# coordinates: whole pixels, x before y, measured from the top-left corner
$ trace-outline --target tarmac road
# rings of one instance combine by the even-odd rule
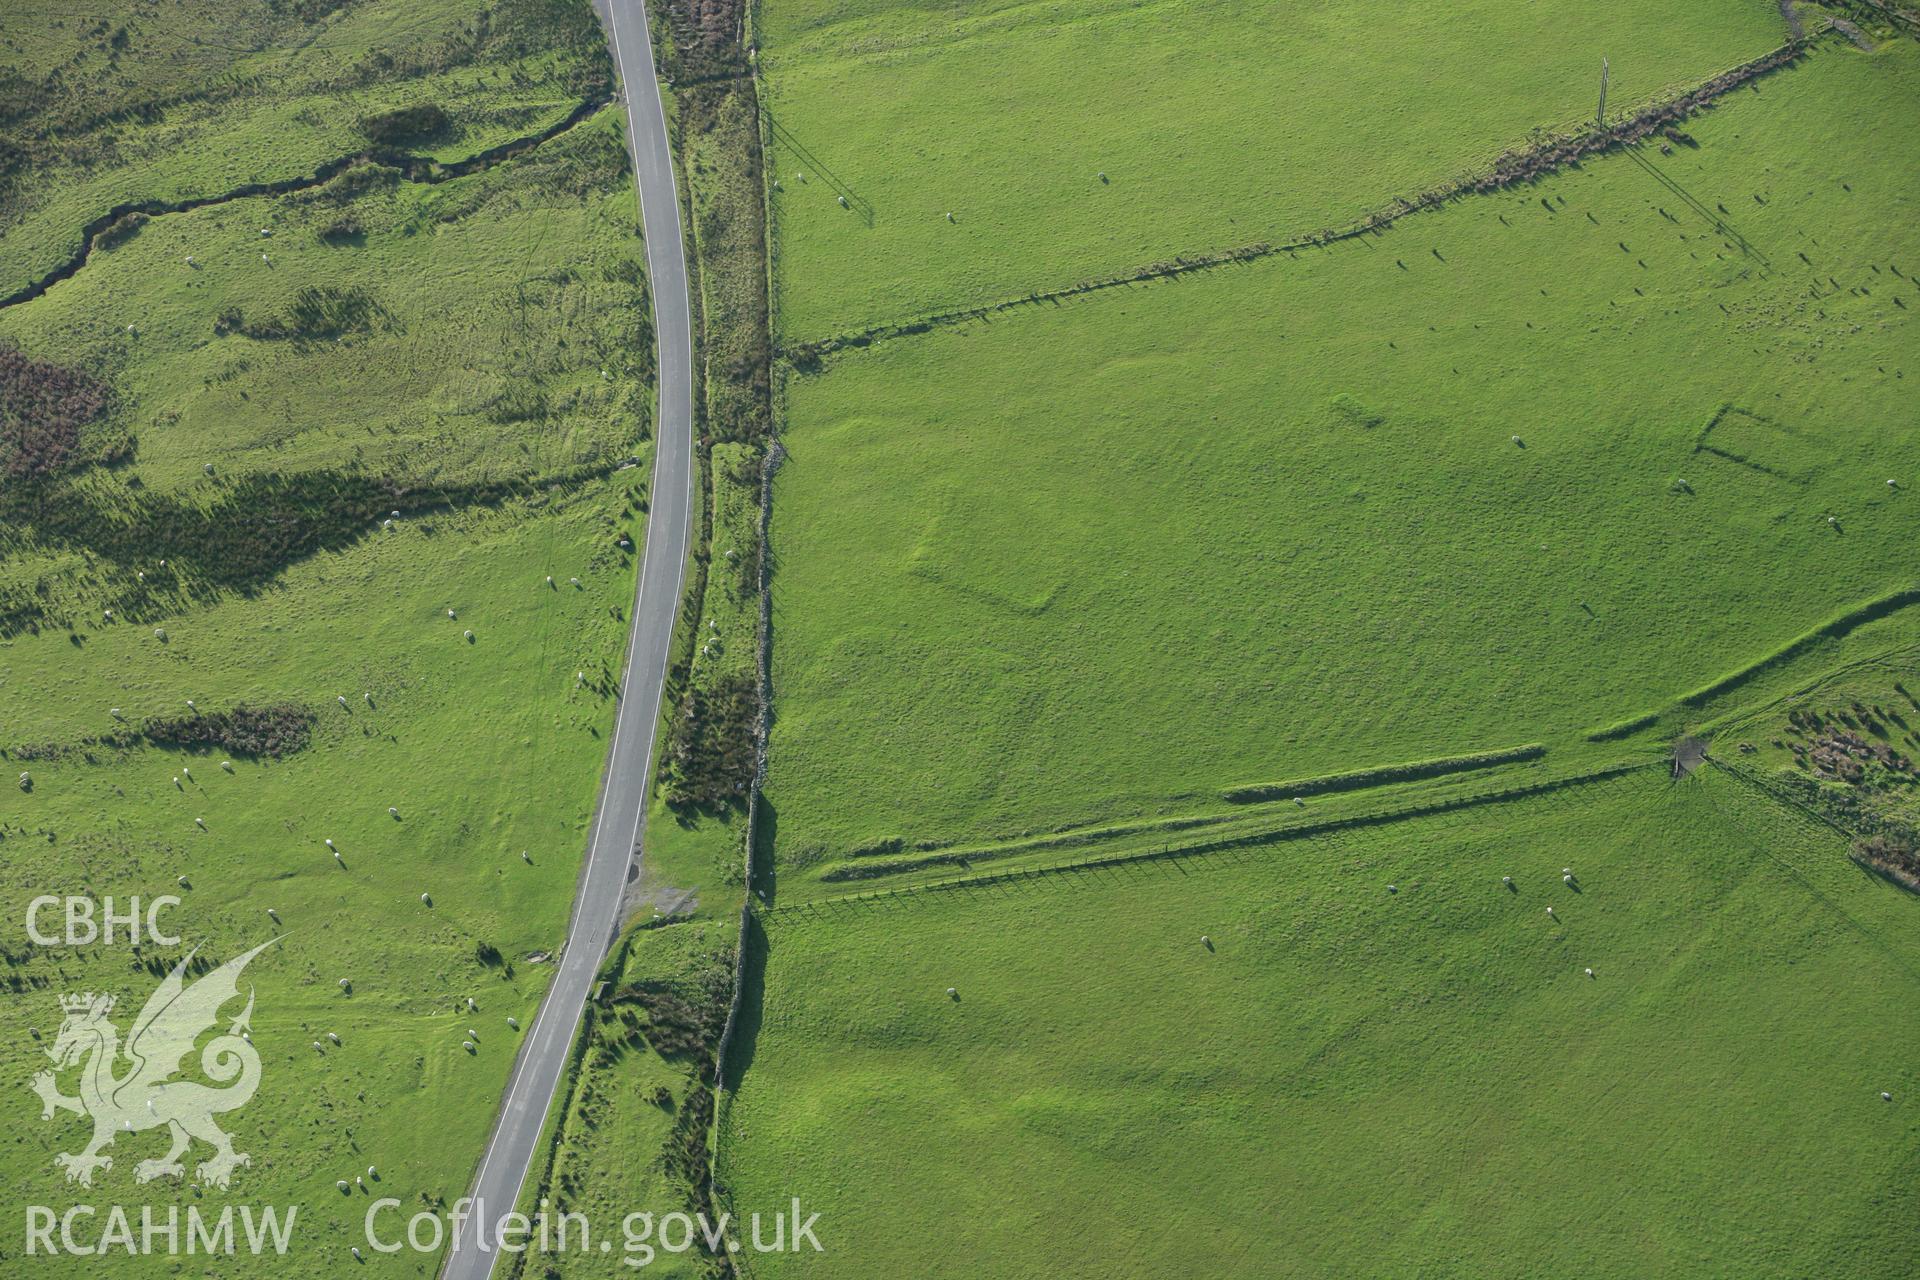
[[[658,406],[655,456],[644,550],[619,707],[602,788],[567,940],[540,1011],[523,1039],[507,1092],[474,1182],[470,1215],[456,1224],[442,1273],[449,1280],[486,1280],[499,1256],[496,1223],[513,1208],[536,1154],[542,1126],[566,1066],[595,977],[617,931],[629,874],[641,844],[662,693],[687,556],[691,509],[692,347],[688,277],[670,147],[643,0],[600,0],[626,102],[629,142],[640,199],[657,345]]]

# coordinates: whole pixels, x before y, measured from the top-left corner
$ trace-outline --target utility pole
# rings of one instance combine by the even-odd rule
[[[1596,127],[1601,130],[1605,130],[1605,109],[1610,67],[1607,58],[1603,55],[1598,107],[1596,115]]]

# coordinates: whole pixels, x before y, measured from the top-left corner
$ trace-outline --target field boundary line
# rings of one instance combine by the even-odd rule
[[[1025,307],[1059,302],[1112,289],[1164,280],[1231,265],[1328,246],[1382,232],[1406,217],[1469,195],[1489,193],[1540,179],[1585,158],[1618,148],[1630,147],[1708,107],[1729,92],[1802,59],[1814,45],[1836,30],[1830,21],[1811,36],[1793,39],[1765,54],[1717,74],[1673,98],[1646,107],[1620,122],[1574,135],[1556,135],[1500,154],[1486,170],[1466,173],[1412,197],[1402,196],[1344,225],[1324,228],[1283,241],[1262,241],[1210,253],[1178,256],[1125,273],[861,330],[780,348],[778,353],[801,372],[815,372],[826,356],[987,318]],[[1733,234],[1718,218],[1713,218],[1717,231]]]
[[[1909,959],[1814,884],[1800,869],[1777,853],[1762,840],[1750,840],[1766,859],[1787,872],[1803,889],[1881,952],[1911,978],[1920,982],[1920,972]],[[1706,761],[1748,791],[1758,793],[1762,801],[1809,819],[1839,835],[1850,849],[1855,834],[1844,825],[1784,791],[1751,771],[1709,756]],[[1872,871],[1856,862],[1849,851],[1847,862],[1863,874],[1874,875]]]
[[[1800,657],[1827,640],[1837,640],[1870,623],[1898,613],[1920,601],[1920,586],[1909,586],[1889,591],[1838,615],[1796,637],[1763,656],[1669,701],[1665,706],[1613,724],[1588,731],[1584,738],[1590,742],[1614,741],[1652,726],[1674,711],[1699,708]]]
[[[189,212],[246,199],[285,195],[320,187],[347,170],[366,162],[398,168],[407,182],[434,184],[478,173],[515,158],[566,133],[614,102],[612,95],[580,101],[563,119],[541,130],[444,164],[409,152],[373,148],[325,162],[311,174],[266,182],[247,183],[219,194],[171,201],[149,200],[120,203],[81,227],[82,245],[67,262],[0,299],[0,310],[35,300],[57,284],[74,276],[87,265],[102,233],[123,218],[136,213],[149,218]]]
[[[932,881],[821,898],[758,910],[755,914],[765,923],[793,915],[810,915],[848,905],[870,905],[928,894],[1051,878],[1058,875],[1117,867],[1211,856],[1244,848],[1283,843],[1339,831],[1384,825],[1541,795],[1606,781],[1640,771],[1666,767],[1665,759],[1621,762],[1583,773],[1518,786],[1424,802],[1236,836],[1147,850]]]
[[[1276,783],[1241,785],[1224,789],[1220,795],[1230,804],[1251,804],[1297,796],[1345,792],[1400,782],[1422,780],[1495,767],[1502,764],[1536,760],[1548,753],[1545,744],[1537,742],[1511,748],[1497,749],[1348,771]]]

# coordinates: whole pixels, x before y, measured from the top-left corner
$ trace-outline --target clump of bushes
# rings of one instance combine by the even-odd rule
[[[756,692],[754,680],[744,675],[733,675],[711,690],[693,689],[673,723],[666,758],[666,801],[674,809],[718,811],[745,800],[756,768]]]
[[[113,249],[131,238],[150,220],[147,214],[137,211],[131,211],[121,216],[98,233],[95,241],[98,247],[105,249]]]
[[[310,340],[332,338],[351,332],[368,332],[386,313],[370,293],[360,287],[306,286],[297,293],[287,316],[272,315],[250,321],[242,309],[231,305],[217,314],[214,324],[215,334],[221,336],[236,332],[256,340]]]
[[[107,385],[84,371],[27,356],[16,344],[0,339],[0,472],[11,478],[30,478],[53,474],[71,461],[77,449],[81,428],[101,415],[111,401]]]
[[[365,228],[358,218],[351,214],[345,214],[318,230],[317,235],[322,243],[333,246],[337,246],[356,243],[365,236]]]
[[[308,747],[315,718],[313,711],[297,704],[285,703],[258,707],[239,705],[227,711],[195,714],[186,717],[149,719],[142,727],[143,736],[156,745],[193,750],[217,748],[228,754],[249,757],[281,758]]]
[[[400,181],[402,174],[398,168],[371,162],[351,165],[313,193],[313,200],[333,204],[345,204],[373,191],[394,186]]]
[[[363,117],[358,123],[359,130],[371,142],[377,145],[390,145],[440,136],[451,127],[451,120],[445,111],[436,103],[421,103]]]
[[[1916,849],[1913,833],[1909,831],[1886,831],[1865,836],[1855,841],[1851,848],[1851,856],[1857,862],[1879,872],[1912,892],[1920,892],[1920,850]]]

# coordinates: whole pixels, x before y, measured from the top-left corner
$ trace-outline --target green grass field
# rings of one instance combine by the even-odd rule
[[[1915,1267],[1912,1093],[1920,1031],[1909,1014],[1920,970],[1909,898],[1847,864],[1838,838],[1716,772],[1671,785],[1659,769],[1526,801],[1226,857],[1143,866],[767,917],[766,981],[752,1060],[726,1118],[718,1173],[741,1209],[796,1193],[820,1218],[823,1254],[753,1256],[753,1276],[1469,1275],[1906,1275]]]
[[[27,0],[11,7],[0,47],[0,269],[5,294],[56,269],[81,247],[81,227],[123,203],[204,199],[251,184],[296,178],[374,145],[359,122],[400,107],[434,103],[448,116],[445,128],[392,146],[446,162],[468,157],[561,120],[586,98],[606,95],[610,65],[589,7],[566,0],[440,0],[341,4],[222,0],[183,11],[129,2],[87,10],[59,0]]]
[[[771,0],[759,16],[765,106],[772,120],[778,335],[788,342],[817,339],[1135,270],[1156,261],[1312,233],[1427,189],[1524,142],[1534,128],[1573,128],[1594,114],[1602,55],[1612,59],[1610,114],[1642,104],[1779,45],[1786,35],[1775,5],[1757,0],[1719,0],[1677,8],[1650,0],[1377,4],[1243,0],[1035,0],[960,6],[880,0]]]
[[[1577,743],[1583,730],[1654,710],[1851,607],[1911,582],[1902,551],[1914,529],[1909,493],[1919,460],[1904,423],[1920,361],[1912,146],[1899,124],[1920,100],[1920,51],[1904,41],[1869,56],[1833,42],[1686,125],[1698,146],[1612,154],[1540,183],[1404,219],[1382,236],[1094,295],[846,353],[787,384],[786,465],[775,493],[775,725],[769,786],[785,859],[800,863],[883,844],[1003,839],[1069,825],[1217,808],[1220,788],[1532,742]],[[1683,203],[1649,168],[1723,218],[1748,252]],[[1841,114],[1859,124],[1837,136],[1822,123]]]
[[[287,1258],[219,1260],[218,1274],[326,1275],[352,1264],[370,1199],[396,1196],[411,1214],[464,1194],[568,918],[611,725],[647,500],[653,341],[620,112],[611,107],[508,157],[459,172],[361,166],[324,183],[154,215],[34,299],[0,309],[0,342],[107,388],[106,407],[81,425],[69,456],[37,475],[20,443],[19,398],[0,407],[0,749],[31,782],[0,799],[0,917],[8,919],[5,1076],[16,1083],[3,1154],[12,1204],[295,1205],[299,1216]],[[33,281],[114,201],[217,197],[241,182],[297,177],[368,146],[356,123],[366,111],[430,100],[452,123],[409,151],[452,161],[543,134],[607,85],[598,29],[587,5],[499,4],[220,5],[216,10],[111,9],[97,50],[93,22],[56,6],[7,24],[5,103],[34,110],[0,120],[40,167],[0,199],[0,295]],[[42,1067],[68,991],[112,992],[123,1034],[164,970],[189,948],[221,961],[281,934],[246,973],[263,1073],[257,1097],[226,1126],[252,1159],[223,1194],[187,1178],[136,1183],[136,1164],[165,1150],[164,1133],[127,1135],[90,1190],[67,1184],[53,1158],[85,1143],[77,1118],[44,1124],[26,1081]],[[21,941],[29,899],[48,893],[183,898],[167,920],[182,946],[42,948]],[[313,712],[312,743],[279,759],[164,747],[132,731],[190,711],[296,704]],[[116,1274],[177,1274],[165,1251],[106,1263]],[[410,1251],[379,1262],[394,1274],[432,1275],[439,1257]],[[52,1265],[6,1238],[0,1270]]]
[[[1904,1275],[1912,1270],[1913,899],[1848,858],[1854,818],[1911,819],[1914,654],[1911,379],[1920,376],[1913,113],[1920,104],[1920,48],[1870,21],[1861,46],[1801,5],[1812,48],[1644,141],[1318,249],[1265,249],[1355,221],[1591,118],[1600,56],[1611,60],[1610,120],[1678,94],[1787,40],[1778,5],[1486,6],[772,3],[757,15],[769,129],[783,445],[771,526],[774,714],[762,838],[774,851],[716,1143],[716,1177],[736,1214],[797,1194],[820,1219],[825,1255],[749,1257],[746,1275]],[[1073,287],[1244,247],[1247,261],[1093,290]],[[1676,736],[1708,732],[1716,762],[1676,783],[1663,764]],[[1870,756],[1866,791],[1836,777]]]
[[[107,627],[76,648],[62,631],[0,642],[0,689],[14,741],[69,741],[111,729],[110,706],[134,720],[183,711],[188,697],[207,707],[295,700],[320,710],[313,746],[282,761],[220,767],[221,755],[143,748],[29,763],[34,789],[5,801],[0,913],[22,929],[29,900],[41,894],[180,895],[185,904],[166,918],[185,946],[146,950],[171,962],[187,946],[224,960],[281,932],[286,940],[247,970],[258,997],[253,1036],[265,1063],[259,1095],[230,1125],[253,1164],[233,1184],[248,1203],[299,1205],[297,1247],[272,1264],[283,1274],[330,1274],[358,1243],[367,1195],[339,1196],[333,1183],[379,1168],[378,1194],[453,1199],[463,1193],[517,1045],[509,1015],[528,1025],[546,978],[535,957],[561,943],[612,717],[611,699],[573,684],[579,667],[603,676],[625,639],[614,613],[631,600],[633,561],[612,553],[612,531],[641,487],[632,474],[498,510],[441,516],[291,567],[272,590],[167,618],[164,647],[142,626]],[[9,944],[7,1019],[49,1037],[61,1019],[55,996],[82,989],[119,993],[122,1031],[154,984],[122,946],[49,951]],[[8,1037],[4,1073],[18,1085],[4,1164],[17,1200],[60,1205],[76,1195],[52,1164],[54,1152],[79,1149],[82,1123],[44,1124],[24,1081],[45,1063],[46,1042]],[[118,1203],[194,1203],[180,1183],[133,1184],[132,1165],[165,1149],[161,1134],[128,1137],[92,1193]],[[431,1275],[435,1257],[408,1253],[394,1264],[402,1274]],[[171,1273],[165,1257],[124,1264],[128,1274]],[[582,589],[547,590],[547,574],[582,577]],[[506,966],[481,962],[479,943],[497,949]],[[462,1052],[466,1029],[480,1030],[479,1053]]]

